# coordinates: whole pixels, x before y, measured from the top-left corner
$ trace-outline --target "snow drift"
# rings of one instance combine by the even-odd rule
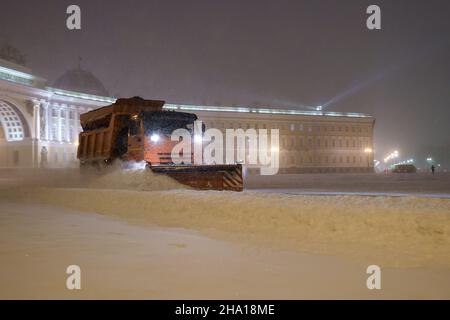
[[[423,266],[428,265],[450,267],[450,199],[429,199],[413,197],[394,198],[382,197],[338,196],[334,197],[269,194],[258,192],[245,192],[241,193],[185,190],[147,191],[80,188],[22,188],[1,190],[0,201],[39,203],[114,216],[134,223],[194,229],[214,237],[247,242],[259,245],[313,253],[352,256],[372,264],[387,266]],[[114,172],[111,177],[106,176],[97,186],[111,186],[119,180],[130,188],[147,189],[161,186],[170,188],[174,182],[170,181],[169,185],[152,182],[148,185],[132,175],[128,178]]]
[[[79,168],[65,169],[25,169],[5,171],[0,171],[0,182],[4,185],[32,187],[39,186],[65,188],[82,188],[136,190],[143,191],[179,189],[186,189],[187,187],[164,175],[155,174],[149,169],[145,168],[145,163],[140,163],[128,164],[126,169],[120,161],[115,161],[112,165],[101,170],[94,168],[85,168],[81,171]]]

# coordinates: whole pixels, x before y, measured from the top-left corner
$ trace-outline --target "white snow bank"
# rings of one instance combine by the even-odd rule
[[[118,161],[108,167],[101,170],[94,168],[83,168],[81,171],[79,168],[67,169],[26,169],[8,172],[0,171],[0,182],[4,185],[32,187],[31,186],[67,188],[98,188],[134,190],[145,191],[159,190],[180,189],[186,189],[189,188],[164,175],[160,174],[155,174],[149,169],[145,169],[145,163],[127,163],[127,169],[123,168],[122,163]]]
[[[99,213],[119,217],[133,222],[155,224],[166,227],[177,227],[195,229],[206,233],[210,236],[250,242],[267,246],[298,250],[313,253],[350,255],[374,264],[393,266],[422,266],[426,265],[450,267],[450,199],[439,199],[344,196],[331,197],[287,195],[250,192],[237,193],[229,192],[178,190],[149,192],[124,190],[50,188],[30,189],[15,189],[3,190],[0,195],[0,200],[17,202],[40,203]]]

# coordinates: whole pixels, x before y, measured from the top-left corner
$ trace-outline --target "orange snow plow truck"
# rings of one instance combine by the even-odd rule
[[[125,168],[127,163],[140,162],[146,161],[146,167],[156,174],[164,174],[183,184],[197,189],[243,191],[242,164],[206,165],[200,165],[194,164],[193,153],[187,158],[175,165],[172,161],[172,149],[179,141],[171,141],[171,135],[173,131],[180,128],[187,129],[192,134],[191,140],[194,144],[193,133],[194,123],[197,119],[196,114],[163,110],[164,101],[154,100],[145,100],[138,97],[126,99],[119,99],[113,104],[80,115],[80,120],[83,131],[79,134],[79,142],[77,154],[81,167],[105,167],[117,160],[123,161]],[[194,150],[193,144],[191,150]]]

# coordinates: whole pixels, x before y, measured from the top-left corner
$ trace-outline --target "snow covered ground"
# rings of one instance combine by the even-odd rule
[[[329,256],[310,255],[294,251],[272,249],[211,239],[199,233],[183,229],[128,224],[122,220],[92,213],[81,212],[52,206],[9,203],[0,203],[0,299],[47,299],[51,298],[68,299],[120,298],[129,299],[308,299],[316,298],[329,299],[343,299],[450,298],[450,275],[448,271],[425,268],[406,269],[382,267],[382,290],[366,289],[367,264]],[[67,265],[78,264],[81,269],[81,291],[68,291],[65,286]]]
[[[255,190],[248,190],[243,193],[189,190],[165,177],[157,177],[141,171],[113,171],[103,176],[89,175],[85,180],[73,171],[30,172],[14,179],[4,176],[0,196],[1,255],[10,263],[0,265],[0,288],[17,288],[0,292],[2,296],[18,297],[30,294],[37,298],[43,282],[28,291],[29,283],[6,275],[15,270],[22,270],[25,279],[30,266],[22,254],[36,249],[34,257],[45,268],[55,269],[60,255],[70,257],[71,253],[91,268],[97,269],[109,262],[104,281],[114,276],[118,284],[107,286],[98,284],[99,279],[92,278],[93,287],[83,293],[88,297],[119,297],[110,288],[124,286],[129,297],[147,297],[144,292],[151,292],[150,297],[199,298],[318,298],[371,298],[450,298],[450,199],[418,196],[390,197],[383,196],[337,195],[333,196],[288,194],[281,188],[305,192],[314,187],[321,192],[380,190],[438,194],[445,195],[449,177],[386,177],[399,187],[383,187],[391,184],[385,178],[377,175],[353,175],[345,178],[340,175],[328,178],[305,175],[303,187],[298,187],[298,176],[273,177],[272,192],[266,192],[267,181],[247,181]],[[365,288],[365,267],[374,263],[386,270],[386,287],[377,294]],[[50,287],[43,296],[71,297],[63,288]],[[203,276],[200,289],[193,289],[193,280]],[[120,231],[114,231],[128,236],[111,235],[107,231],[112,225]],[[158,280],[153,281],[137,283],[139,277]],[[47,277],[57,281],[54,274],[46,271]],[[72,228],[72,219],[81,220]],[[404,179],[422,180],[409,182]]]

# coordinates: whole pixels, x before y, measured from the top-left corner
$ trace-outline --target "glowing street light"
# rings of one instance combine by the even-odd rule
[[[370,154],[372,154],[373,150],[369,147],[368,147],[364,149],[364,152],[368,155],[366,156],[367,158],[367,167],[370,168]]]

